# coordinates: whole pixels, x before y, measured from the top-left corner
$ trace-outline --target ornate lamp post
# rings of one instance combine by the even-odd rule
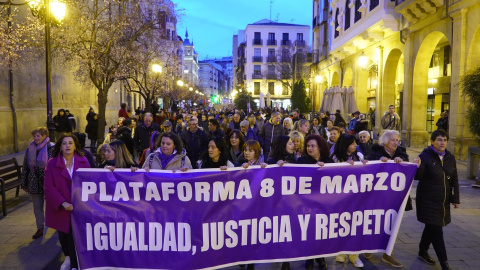
[[[52,116],[51,80],[52,82],[51,73],[51,52],[50,31],[50,27],[52,22],[58,25],[61,21],[65,15],[65,11],[66,9],[65,4],[57,0],[27,0],[28,3],[34,16],[43,19],[45,24],[45,46],[46,68],[46,85],[47,107],[47,128],[49,131],[51,141],[54,141],[55,135],[54,137],[55,125]]]

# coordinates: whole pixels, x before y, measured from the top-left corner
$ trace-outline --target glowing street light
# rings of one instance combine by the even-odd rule
[[[366,69],[369,60],[367,56],[362,52],[363,53],[359,56],[358,61],[360,67],[364,69],[365,67]]]
[[[321,83],[323,81],[323,77],[321,75],[317,75],[316,77],[315,75],[315,82],[317,83]]]
[[[189,87],[189,91],[193,91],[193,87]]]
[[[177,83],[178,86],[183,87],[184,86],[184,82],[182,80],[178,80]]]
[[[198,94],[199,93],[198,90],[195,90],[195,93]]]
[[[162,66],[161,66],[158,64],[153,64],[152,67],[153,72],[157,73],[161,73],[162,71]]]

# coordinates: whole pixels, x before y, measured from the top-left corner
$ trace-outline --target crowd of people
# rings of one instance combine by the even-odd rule
[[[338,111],[334,114],[320,112],[305,118],[298,109],[291,112],[281,109],[267,109],[249,113],[235,109],[220,111],[199,109],[179,110],[171,113],[154,107],[152,112],[145,113],[138,108],[135,115],[122,103],[118,120],[110,126],[103,142],[97,146],[98,116],[91,107],[86,117],[87,125],[84,133],[75,132],[67,110],[58,110],[56,142],[49,142],[48,130],[43,126],[32,130],[33,139],[26,154],[22,174],[22,188],[32,196],[37,227],[33,238],[42,237],[45,225],[57,230],[63,253],[67,256],[61,270],[78,268],[70,221],[72,207],[71,200],[71,184],[73,173],[80,168],[104,168],[112,171],[118,168],[130,168],[133,172],[140,168],[179,171],[194,169],[217,168],[222,171],[234,167],[246,168],[259,164],[263,169],[271,164],[315,164],[322,166],[327,163],[348,163],[361,162],[365,164],[368,160],[393,161],[399,163],[409,161],[406,149],[400,146],[399,119],[391,105],[381,122],[384,129],[378,143],[374,143],[366,121],[360,117],[360,112],[354,112],[348,124]],[[445,246],[443,240],[442,227],[450,222],[450,202],[457,208],[459,203],[458,181],[454,156],[446,149],[448,134],[441,129],[432,133],[430,146],[423,151],[421,155],[413,160],[419,167],[416,177],[420,181],[417,191],[417,218],[426,225],[419,248],[419,258],[430,264],[436,264],[427,252],[431,243],[443,269],[449,269]],[[335,260],[344,264],[348,259],[356,268],[364,267],[358,254],[339,254]],[[305,261],[305,269],[313,269],[316,261],[321,270],[329,268],[324,257]],[[381,260],[396,268],[403,266],[393,255],[383,254]],[[284,262],[281,269],[290,269],[290,263]],[[248,264],[246,269],[254,269],[254,264]],[[89,149],[85,143],[87,136],[90,141]],[[412,209],[410,199],[406,209]],[[363,254],[368,260],[372,254]],[[46,203],[45,213],[43,209],[44,199]],[[443,190],[452,191],[444,194]]]

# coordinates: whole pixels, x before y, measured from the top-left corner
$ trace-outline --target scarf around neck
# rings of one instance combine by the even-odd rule
[[[37,146],[33,140],[29,145],[28,152],[28,163],[30,171],[33,171],[35,166],[37,166],[41,168],[45,168],[47,164],[48,158],[48,153],[46,145],[49,143],[50,139],[51,138],[47,137],[46,138],[42,143]],[[37,156],[37,152],[38,150],[38,154]]]
[[[446,152],[445,150],[442,152],[437,151],[433,146],[430,146],[428,147],[440,156],[445,156]]]
[[[162,169],[165,169],[171,160],[173,159],[177,152],[175,149],[172,154],[168,156],[162,153],[161,149],[159,147],[155,152],[159,153],[158,154],[158,158],[160,159],[162,167]]]

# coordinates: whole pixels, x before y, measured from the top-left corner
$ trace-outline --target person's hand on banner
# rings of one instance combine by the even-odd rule
[[[113,172],[115,170],[115,166],[105,166],[106,169],[108,169]]]
[[[277,163],[277,165],[282,166],[286,163],[285,161],[281,160],[280,159]]]
[[[354,165],[354,161],[353,160],[349,160],[345,162],[349,164],[351,165]]]
[[[246,169],[249,167],[249,164],[247,163],[243,163],[242,166],[245,170]]]
[[[396,157],[394,160],[397,164],[403,162],[403,159],[399,157]]]
[[[413,161],[413,163],[417,164],[417,167],[420,167],[421,163],[421,159],[418,155],[417,158],[416,157]]]
[[[135,172],[140,168],[137,167],[131,167],[131,172]]]
[[[324,165],[324,162],[317,162],[316,164],[321,167],[325,166]]]
[[[220,170],[225,171],[226,171],[228,167],[226,166],[220,166]]]
[[[361,161],[363,165],[366,165],[368,162],[368,160],[365,160],[365,159]]]
[[[73,211],[73,205],[67,202],[63,202],[62,205],[63,206],[65,210],[69,211]]]
[[[262,169],[265,169],[267,166],[267,164],[265,163],[261,163],[260,165]]]
[[[380,159],[380,161],[385,162],[387,162],[389,159],[387,157],[383,157],[383,155]]]

